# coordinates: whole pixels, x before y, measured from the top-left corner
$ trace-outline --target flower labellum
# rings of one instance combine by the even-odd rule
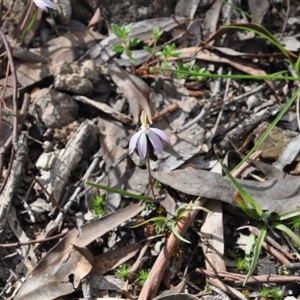
[[[48,12],[48,7],[53,9],[56,10],[57,8],[55,4],[50,0],[33,0],[37,7],[38,7],[46,12]]]
[[[162,154],[163,152],[163,147],[161,141],[161,139],[167,142],[167,143],[171,143],[167,136],[162,130],[155,128],[150,128],[148,123],[147,120],[145,111],[142,111],[141,118],[140,116],[141,124],[141,128],[138,132],[133,135],[130,141],[129,146],[129,154],[131,154],[135,149],[137,146],[139,156],[143,159],[146,157],[147,151],[147,142],[148,144],[147,137],[148,137],[154,149],[158,154]]]

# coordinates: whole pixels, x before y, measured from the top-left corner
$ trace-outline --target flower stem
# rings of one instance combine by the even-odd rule
[[[148,171],[149,181],[150,186],[153,198],[153,201],[156,202],[155,194],[154,193],[153,178],[151,172],[150,165],[150,161],[149,152],[147,151],[146,159],[147,161],[147,167]]]

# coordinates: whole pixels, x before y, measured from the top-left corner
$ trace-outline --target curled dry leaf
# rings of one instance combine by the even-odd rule
[[[100,66],[101,70],[104,74],[108,74],[122,92],[126,98],[129,104],[130,113],[132,114],[133,118],[135,124],[138,124],[141,110],[145,110],[149,123],[152,124],[152,120],[150,107],[148,101],[149,95],[153,90],[140,78],[133,75],[128,74],[125,70],[120,68],[116,66]]]

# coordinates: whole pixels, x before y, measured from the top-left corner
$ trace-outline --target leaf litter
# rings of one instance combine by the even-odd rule
[[[178,1],[174,7],[174,16],[158,14],[147,20],[132,18],[132,28],[124,41],[139,38],[141,42],[121,55],[112,50],[123,41],[111,31],[111,22],[103,7],[97,10],[93,5],[94,18],[84,23],[64,15],[64,10],[59,9],[55,16],[56,26],[45,13],[23,43],[12,33],[6,33],[8,43],[13,49],[12,55],[2,49],[2,61],[6,56],[14,65],[7,77],[3,66],[1,81],[3,87],[1,99],[0,154],[1,183],[0,208],[1,255],[0,266],[1,282],[0,297],[4,299],[40,299],[108,297],[151,299],[161,293],[160,298],[199,299],[211,294],[228,299],[263,298],[263,289],[267,289],[269,298],[299,297],[297,264],[300,258],[295,240],[299,234],[299,131],[297,123],[297,104],[293,105],[260,146],[257,153],[239,169],[237,182],[266,213],[261,220],[253,220],[241,210],[234,185],[223,173],[218,160],[225,158],[229,169],[233,170],[260,140],[266,129],[296,90],[293,81],[265,78],[269,74],[287,70],[284,58],[297,63],[298,28],[296,3],[289,1],[285,5],[278,3],[247,1],[247,7],[231,6],[221,1]],[[170,140],[170,145],[164,144],[164,153],[158,156],[149,146],[145,161],[135,153],[128,154],[129,140],[141,125],[139,121],[142,110],[146,113],[150,128],[163,130]],[[259,254],[249,247],[251,240],[258,241],[265,224],[270,227]],[[256,256],[260,265],[249,275],[244,262]],[[129,278],[118,278],[116,270],[125,264],[131,265]],[[153,34],[156,27],[164,31],[157,41]],[[92,187],[87,182],[108,186],[109,190]],[[157,47],[152,54],[144,50],[142,46]],[[148,277],[144,285],[139,285],[143,271]],[[16,104],[16,90],[20,92],[19,113]],[[197,76],[188,76],[187,70],[197,70]],[[283,45],[276,48],[271,42],[276,39]],[[13,122],[12,114],[18,115],[19,125]],[[183,72],[176,74],[169,70],[175,67]],[[106,4],[109,11],[117,3]],[[254,76],[251,80],[242,77],[246,74]],[[155,10],[156,1],[147,8]],[[39,29],[46,36],[38,38]],[[12,26],[21,26],[12,20]],[[56,97],[62,97],[59,106]],[[60,6],[64,1],[54,1]],[[221,25],[223,17],[227,25]]]

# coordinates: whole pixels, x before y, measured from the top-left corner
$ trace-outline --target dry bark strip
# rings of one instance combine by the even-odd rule
[[[18,148],[15,159],[13,163],[12,170],[10,174],[6,185],[0,197],[0,241],[3,242],[3,240],[6,236],[4,233],[7,222],[7,218],[10,208],[12,200],[14,196],[17,191],[21,178],[23,169],[27,160],[28,153],[27,138],[26,133],[21,133],[18,144]]]

